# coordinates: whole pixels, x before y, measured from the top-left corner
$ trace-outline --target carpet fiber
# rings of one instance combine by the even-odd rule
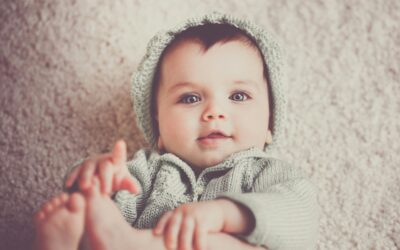
[[[109,150],[118,138],[127,140],[130,156],[145,143],[135,124],[129,93],[131,75],[145,51],[146,44],[155,32],[192,16],[215,10],[248,17],[276,35],[286,50],[288,87],[288,120],[284,145],[280,151],[281,157],[304,170],[318,187],[321,211],[319,249],[400,249],[400,14],[400,0],[367,1],[357,0],[324,1],[320,0],[300,1],[210,1],[175,0],[171,1],[105,1],[57,1],[5,0],[0,3],[0,202],[0,240],[2,249],[28,249],[33,238],[31,216],[43,202],[61,191],[63,177],[71,164],[84,157]]]

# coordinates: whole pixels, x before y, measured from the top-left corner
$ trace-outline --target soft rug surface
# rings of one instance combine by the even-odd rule
[[[95,0],[91,1],[5,0],[0,3],[0,227],[0,249],[29,249],[34,234],[30,218],[44,201],[61,192],[63,178],[68,167],[76,161],[89,155],[109,150],[118,138],[127,140],[130,156],[145,143],[136,126],[129,93],[131,76],[145,52],[146,44],[155,32],[192,16],[215,10],[246,17],[263,26],[279,39],[286,51],[288,87],[288,119],[285,142],[280,151],[281,158],[303,169],[310,177],[319,189],[319,202],[321,207],[319,249],[400,249],[400,0],[367,1],[357,0],[324,1],[320,0],[300,1],[242,1],[181,0],[163,1],[117,1]]]

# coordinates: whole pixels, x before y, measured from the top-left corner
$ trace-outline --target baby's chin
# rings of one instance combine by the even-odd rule
[[[199,170],[203,170],[217,165],[225,161],[232,154],[236,152],[206,152],[208,153],[203,153],[200,155],[198,155],[194,158],[186,160],[191,167],[196,169]]]
[[[174,154],[178,156],[182,160],[186,162],[193,170],[198,173],[203,171],[204,169],[212,167],[217,165],[223,162],[227,159],[233,154],[250,148],[245,145],[241,147],[230,147],[228,146],[209,149],[201,149],[195,148],[194,150],[190,150],[176,151],[173,150],[167,151]]]

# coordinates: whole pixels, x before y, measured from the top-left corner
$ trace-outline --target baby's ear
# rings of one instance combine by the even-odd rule
[[[271,144],[272,142],[272,134],[271,130],[268,130],[267,133],[266,138],[266,142],[267,144]]]

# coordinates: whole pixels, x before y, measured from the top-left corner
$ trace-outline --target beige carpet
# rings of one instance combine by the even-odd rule
[[[321,210],[319,249],[400,249],[400,0],[363,1],[344,1],[285,1],[281,0],[261,1],[188,1],[184,0],[164,1],[95,0],[91,1],[3,0],[0,4],[0,174],[0,249],[28,249],[33,236],[31,216],[41,203],[60,192],[63,178],[67,168],[75,161],[94,153],[107,151],[119,137],[128,141],[130,155],[143,145],[143,140],[135,125],[129,94],[130,77],[145,50],[146,43],[157,30],[172,25],[189,16],[214,9],[250,18],[268,29],[278,37],[286,49],[288,66],[288,113],[287,140],[281,152],[283,158],[307,172],[318,187]]]

